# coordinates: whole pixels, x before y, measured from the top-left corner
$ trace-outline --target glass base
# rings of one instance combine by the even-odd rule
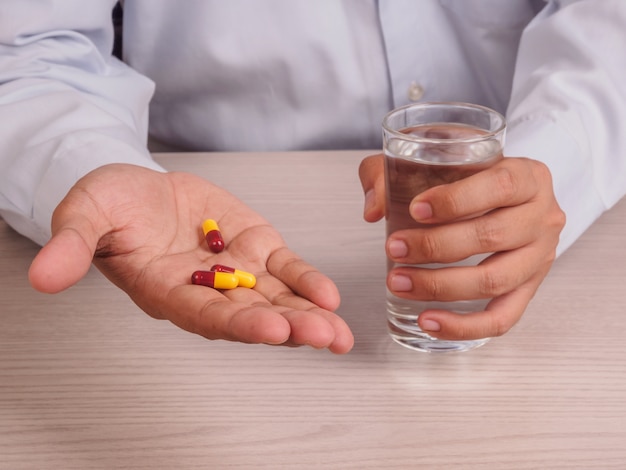
[[[396,333],[390,324],[389,332],[392,339],[397,343],[407,348],[418,351],[430,353],[457,352],[462,352],[477,348],[487,343],[491,338],[486,338],[477,340],[457,341],[442,340],[434,338],[423,332],[419,335],[414,334],[409,336],[406,332]]]
[[[460,341],[442,340],[431,336],[420,329],[417,323],[418,315],[414,314],[415,307],[414,302],[409,302],[405,301],[399,302],[396,297],[394,302],[388,302],[388,327],[389,333],[392,339],[399,344],[410,349],[425,352],[432,352],[436,353],[445,352],[462,352],[477,348],[487,343],[491,338],[486,338],[475,340]],[[439,308],[444,308],[462,313],[470,311],[469,306],[476,306],[469,303],[464,306],[468,308],[459,310],[459,302],[452,309],[453,305],[438,305]],[[479,311],[483,308],[479,308],[472,311]]]

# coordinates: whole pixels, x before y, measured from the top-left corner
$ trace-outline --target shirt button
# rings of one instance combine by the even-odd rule
[[[423,96],[424,94],[424,89],[421,85],[414,81],[410,83],[410,85],[407,92],[408,99],[413,102],[419,101]]]

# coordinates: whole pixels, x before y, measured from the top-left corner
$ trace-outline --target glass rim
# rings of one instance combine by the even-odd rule
[[[387,113],[383,118],[382,125],[384,131],[396,137],[404,140],[423,143],[440,144],[453,144],[462,143],[469,144],[491,139],[502,133],[506,130],[506,119],[502,114],[486,106],[466,102],[456,101],[432,101],[426,102],[412,103],[395,108]],[[462,108],[482,111],[494,115],[500,119],[501,123],[497,129],[492,131],[483,129],[486,133],[479,136],[475,136],[467,138],[455,138],[447,139],[423,137],[416,136],[404,133],[397,129],[394,129],[389,126],[388,122],[392,116],[411,108],[419,108],[422,107],[452,107],[462,109]]]

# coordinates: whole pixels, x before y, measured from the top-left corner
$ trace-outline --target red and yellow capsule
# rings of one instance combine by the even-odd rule
[[[239,286],[248,288],[252,288],[256,285],[256,280],[255,276],[251,273],[243,271],[224,265],[217,264],[211,267],[211,271],[226,273],[232,273],[237,277]]]
[[[239,282],[237,276],[232,273],[212,271],[195,271],[191,277],[192,284],[205,286],[217,289],[233,289],[239,286]]]
[[[205,238],[210,250],[215,253],[219,253],[224,249],[225,245],[224,241],[216,221],[212,219],[206,219],[202,224],[202,228]]]

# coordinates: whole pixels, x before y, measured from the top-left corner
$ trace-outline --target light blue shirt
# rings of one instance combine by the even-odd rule
[[[113,39],[111,13],[115,0],[3,0],[0,9],[0,134],[0,215],[17,230],[41,244],[48,240],[51,213],[74,182],[89,171],[106,163],[125,162],[160,169],[151,159],[146,144],[148,129],[152,139],[172,148],[187,150],[243,150],[262,151],[303,149],[380,148],[380,120],[389,109],[414,101],[457,100],[487,105],[508,115],[507,156],[529,156],[547,163],[553,174],[557,198],[569,217],[558,252],[570,245],[600,214],[622,197],[626,189],[626,57],[616,52],[626,41],[626,3],[622,0],[541,1],[537,0],[309,0],[125,0],[124,5],[124,64],[110,56]]]

